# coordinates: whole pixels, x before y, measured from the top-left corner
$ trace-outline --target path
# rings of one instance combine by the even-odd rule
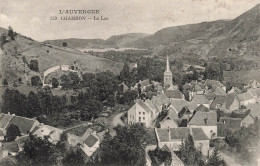
[[[88,126],[89,124],[89,122],[86,122],[81,124],[68,128],[64,129],[64,131],[70,130],[81,126]]]

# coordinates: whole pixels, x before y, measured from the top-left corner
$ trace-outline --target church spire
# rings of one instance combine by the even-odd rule
[[[166,71],[169,72],[170,70],[169,63],[168,54],[167,56],[167,60],[166,64],[167,62],[166,67]]]

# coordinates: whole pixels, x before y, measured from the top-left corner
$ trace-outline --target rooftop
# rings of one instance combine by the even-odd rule
[[[91,134],[91,136],[90,134],[84,142],[88,147],[91,147],[95,145],[98,140],[98,138],[97,138]]]
[[[188,125],[206,126],[217,126],[217,116],[216,112],[212,111],[208,112],[203,112],[199,111],[195,113],[189,122]]]

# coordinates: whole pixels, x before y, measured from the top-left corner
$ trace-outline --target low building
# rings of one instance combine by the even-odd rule
[[[59,142],[57,141],[60,141],[61,136],[63,132],[63,130],[48,125],[44,125],[42,124],[36,127],[35,128],[32,132],[32,134],[36,136],[37,137],[43,138],[47,136],[49,136],[49,139],[48,139],[50,142],[55,144]]]
[[[145,102],[141,100],[136,100],[136,102],[128,111],[128,124],[132,124],[139,123],[147,127],[151,127],[151,123],[153,119],[154,119],[156,115],[156,111],[155,107],[151,108],[153,107],[149,106],[148,102]]]
[[[217,136],[217,115],[215,111],[205,112],[200,111],[196,112],[188,123],[188,127],[195,128],[202,128],[205,133],[206,134],[208,138],[213,138]]]
[[[213,90],[217,88],[218,87],[222,88],[226,93],[226,86],[221,83],[220,81],[212,80],[207,79],[204,84],[210,89],[214,89]]]
[[[238,100],[236,96],[232,94],[228,94],[227,96],[216,96],[212,103],[211,102],[210,109],[215,110],[220,110],[230,113],[235,110],[238,110],[240,105]]]
[[[218,136],[221,136],[225,137],[226,136],[224,132],[225,129],[229,129],[229,131],[234,132],[241,129],[242,123],[242,118],[238,118],[224,117],[220,117],[218,127]]]
[[[237,93],[237,97],[240,103],[240,106],[247,106],[251,104],[254,104],[256,102],[254,96],[253,96],[248,92],[244,92],[246,93],[238,94]]]
[[[178,126],[178,119],[179,119],[177,114],[175,110],[171,108],[169,108],[167,116],[160,122],[160,128],[177,128]]]
[[[32,119],[19,116],[16,116],[14,115],[9,122],[9,123],[7,127],[7,128],[12,124],[13,124],[19,127],[19,128],[21,132],[21,134],[26,135],[33,131],[34,128],[40,124],[36,119]]]
[[[201,128],[192,128],[183,127],[179,128],[175,128],[163,129],[158,129],[160,128],[155,129],[157,139],[158,143],[158,147],[161,148],[166,145],[169,148],[174,151],[179,151],[180,146],[181,146],[185,139],[187,139],[188,135],[191,134],[193,138],[195,146],[196,147],[201,150],[203,155],[208,156],[209,146],[209,139]]]
[[[83,150],[86,155],[90,157],[96,150],[99,146],[100,142],[100,139],[94,134],[90,134],[84,141],[82,146],[81,144],[81,149]]]
[[[197,104],[197,106],[201,105],[201,104],[208,108],[210,107],[210,102],[205,95],[194,95],[193,99],[192,97],[192,102],[198,103]]]

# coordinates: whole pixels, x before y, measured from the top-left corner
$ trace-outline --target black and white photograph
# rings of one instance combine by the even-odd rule
[[[6,166],[260,166],[260,0],[0,0],[0,166]]]

